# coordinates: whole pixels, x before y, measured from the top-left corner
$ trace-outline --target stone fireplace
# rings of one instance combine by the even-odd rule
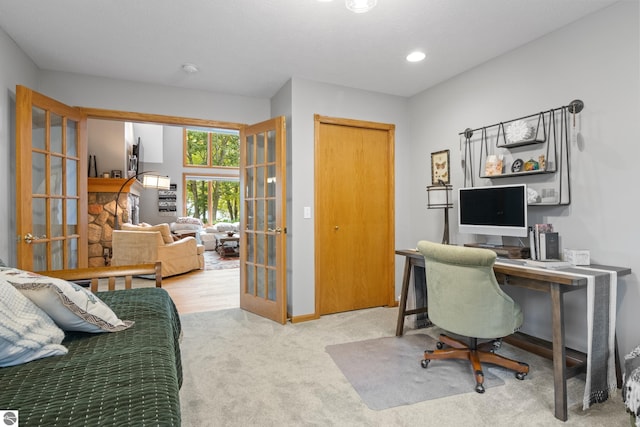
[[[112,233],[115,223],[116,196],[120,188],[127,179],[123,178],[88,178],[88,267],[96,267],[108,265],[111,256],[112,246]],[[132,180],[123,188],[118,201],[118,223],[131,222],[135,224],[139,223],[139,198],[143,186],[136,180]]]

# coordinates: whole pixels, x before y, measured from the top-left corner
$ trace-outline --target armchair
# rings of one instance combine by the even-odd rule
[[[122,230],[114,230],[112,238],[113,254],[111,265],[115,266],[161,262],[162,266],[162,278],[204,268],[204,247],[197,244],[196,238],[188,237],[174,241],[168,224],[162,224],[154,226],[136,226],[128,224],[122,224]]]
[[[481,363],[487,363],[501,366],[515,371],[518,379],[522,380],[529,372],[529,365],[495,354],[501,343],[500,339],[517,331],[523,322],[523,314],[519,305],[515,302],[499,287],[493,271],[496,255],[492,250],[445,245],[420,240],[418,250],[425,258],[429,318],[437,326],[454,334],[468,337],[470,345],[441,333],[436,351],[425,350],[422,367],[426,369],[432,359],[466,359],[470,361],[476,381],[475,392],[484,393],[484,376]],[[488,339],[491,341],[478,344],[478,339]]]

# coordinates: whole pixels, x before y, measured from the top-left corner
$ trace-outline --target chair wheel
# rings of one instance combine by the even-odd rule
[[[484,388],[483,384],[476,384],[475,389],[476,392],[481,394],[485,392],[485,388]]]
[[[527,373],[516,372],[515,375],[515,377],[519,380],[524,380],[527,374]]]
[[[436,348],[439,349],[443,349],[444,347],[444,343],[440,341],[439,340],[436,344]]]
[[[430,360],[426,359],[422,359],[424,360],[421,360],[421,364],[422,368],[426,369],[428,367]]]

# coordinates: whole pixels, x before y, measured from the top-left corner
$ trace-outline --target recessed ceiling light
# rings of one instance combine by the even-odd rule
[[[415,51],[406,56],[406,60],[409,62],[419,62],[425,59],[426,57],[425,53],[419,51]]]
[[[199,71],[198,67],[194,64],[190,63],[186,63],[182,65],[182,67],[183,71],[189,74],[197,73]]]
[[[345,0],[345,4],[347,9],[355,13],[363,13],[367,12],[375,7],[377,3],[377,0]]]

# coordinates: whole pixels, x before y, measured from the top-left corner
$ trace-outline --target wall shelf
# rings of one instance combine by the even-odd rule
[[[571,203],[570,182],[569,131],[569,116],[580,112],[584,105],[581,100],[574,100],[568,105],[475,129],[467,129],[459,134],[464,145],[463,167],[464,171],[464,186],[490,185],[494,179],[512,179],[513,183],[525,183],[539,201],[530,205],[567,205]],[[555,200],[542,202],[542,194],[546,195],[546,200]],[[483,181],[476,182],[475,175]]]
[[[532,175],[551,174],[557,172],[554,170],[543,170],[537,169],[539,170],[526,171],[511,173],[503,173],[499,175],[486,175],[482,174],[478,177],[486,179],[496,179],[516,177],[523,176]]]

